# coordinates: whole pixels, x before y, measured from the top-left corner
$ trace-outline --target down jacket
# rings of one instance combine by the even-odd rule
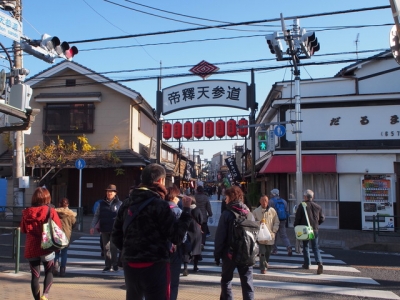
[[[184,237],[191,221],[190,208],[183,208],[178,221],[170,208],[168,202],[162,199],[158,193],[143,187],[135,189],[131,194],[129,198],[124,201],[119,210],[113,228],[111,239],[118,249],[122,251],[122,260],[126,262],[155,262],[169,261],[170,254],[169,243],[180,244]],[[127,216],[129,207],[133,205],[138,207],[149,198],[154,198],[151,202],[143,208],[141,212],[135,217],[124,233],[123,228],[124,220]]]
[[[51,253],[52,251],[41,249],[41,240],[43,228],[43,224],[47,222],[47,214],[49,209],[49,205],[41,205],[43,206],[31,207],[27,208],[22,211],[22,217],[20,225],[21,232],[27,234],[25,244],[24,256],[26,259],[39,257]],[[54,208],[50,208],[50,215],[54,222],[62,229],[62,224],[58,215]]]

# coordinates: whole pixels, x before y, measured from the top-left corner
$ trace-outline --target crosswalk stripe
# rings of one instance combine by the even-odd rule
[[[286,290],[294,290],[298,291],[307,292],[327,293],[331,294],[353,296],[364,297],[368,297],[378,299],[400,299],[400,297],[392,292],[381,290],[365,289],[342,287],[323,285],[309,284],[289,282],[271,281],[267,281],[255,279],[254,278],[253,283],[255,287],[268,288]],[[192,274],[186,277],[181,277],[181,282],[207,282],[216,284],[220,284],[220,277],[215,276],[197,275],[192,275]],[[233,278],[232,284],[237,285],[241,285],[239,278]]]

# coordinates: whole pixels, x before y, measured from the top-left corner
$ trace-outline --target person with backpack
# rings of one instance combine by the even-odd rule
[[[292,247],[289,238],[287,237],[286,226],[287,221],[289,216],[288,204],[284,199],[279,196],[279,190],[275,188],[270,192],[272,196],[269,201],[269,205],[276,210],[280,223],[278,232],[276,236],[274,245],[271,254],[277,255],[277,240],[279,236],[281,238],[286,248],[287,248],[288,256],[292,256]]]
[[[259,252],[260,262],[259,261],[260,268],[260,273],[265,275],[268,268],[268,264],[272,248],[274,244],[275,240],[275,236],[279,229],[279,219],[276,212],[273,208],[268,205],[268,198],[265,194],[260,197],[260,206],[256,208],[253,212],[256,221],[260,222],[265,224],[267,228],[271,235],[271,239],[269,240],[258,241],[259,245]]]
[[[241,282],[242,294],[242,299],[247,300],[254,300],[253,267],[255,263],[255,259],[258,253],[257,236],[259,229],[259,222],[255,221],[254,217],[247,206],[243,202],[243,193],[239,186],[233,186],[225,191],[227,209],[221,214],[215,236],[214,245],[214,257],[216,265],[219,266],[222,259],[221,289],[220,300],[233,299],[232,282],[234,270],[237,268]]]

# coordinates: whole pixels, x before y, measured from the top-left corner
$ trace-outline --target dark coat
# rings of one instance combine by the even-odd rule
[[[314,231],[318,231],[319,227],[319,225],[323,223],[325,219],[321,206],[312,201],[305,201],[305,202],[307,206],[307,212],[310,224],[313,227]],[[301,203],[297,208],[295,217],[294,226],[301,225],[307,225],[307,221],[304,210],[304,209]]]
[[[179,244],[183,239],[189,226],[191,218],[190,213],[190,208],[183,208],[181,215],[178,221],[170,208],[168,202],[162,199],[158,193],[146,188],[137,188],[131,194],[128,201],[124,201],[119,210],[113,228],[111,239],[118,249],[122,251],[122,260],[126,262],[156,262],[169,261],[170,253],[169,242]],[[148,199],[155,198],[135,217],[124,234],[123,227],[124,220],[128,212],[128,208],[133,205],[139,205]]]
[[[200,209],[197,207],[195,207],[191,209],[191,213],[192,219],[190,225],[189,224],[188,234],[190,238],[192,249],[192,255],[200,255],[202,250],[202,238],[201,225],[203,221],[202,220],[202,215]]]
[[[221,259],[224,253],[227,253],[229,248],[229,242],[231,239],[231,237],[233,222],[236,218],[234,214],[231,209],[242,216],[246,216],[247,219],[255,221],[254,217],[247,206],[241,202],[237,201],[234,201],[227,204],[227,209],[223,211],[221,215],[219,220],[214,242],[214,257],[216,261]]]
[[[206,194],[202,193],[198,193],[195,195],[196,205],[200,210],[202,214],[203,219],[203,223],[207,223],[208,221],[208,217],[212,217],[213,213],[211,208],[211,204],[210,203],[209,198]]]

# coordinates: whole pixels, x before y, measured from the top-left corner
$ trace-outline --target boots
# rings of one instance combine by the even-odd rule
[[[65,277],[65,275],[66,267],[60,267],[60,277]]]
[[[54,264],[53,269],[53,274],[54,276],[58,276],[59,274],[59,263],[57,260]]]
[[[322,263],[318,263],[317,274],[319,275],[323,273],[323,267]]]

